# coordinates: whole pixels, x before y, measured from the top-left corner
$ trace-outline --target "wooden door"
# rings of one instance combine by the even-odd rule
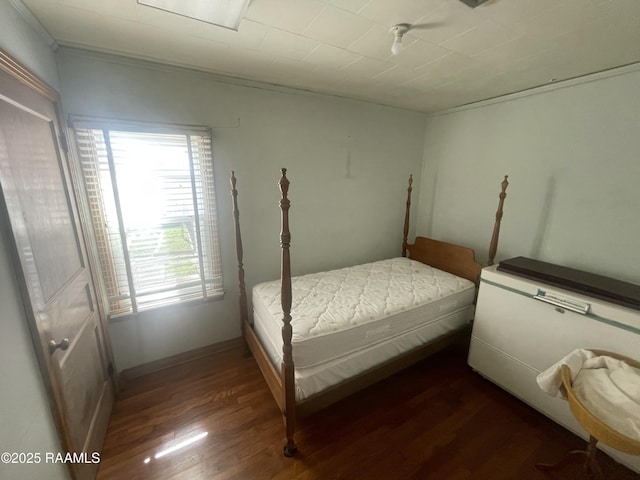
[[[110,353],[96,304],[96,299],[70,180],[69,169],[64,146],[66,142],[59,127],[56,94],[0,53],[0,206],[12,245],[14,262],[38,358],[52,403],[54,417],[61,435],[64,452],[76,453],[76,459],[70,466],[73,477],[81,479],[95,477],[99,458],[94,453],[100,451],[114,399]]]

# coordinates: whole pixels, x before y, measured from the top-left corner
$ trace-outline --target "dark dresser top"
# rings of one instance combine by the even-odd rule
[[[545,283],[604,300],[640,311],[640,285],[617,280],[612,278],[579,270],[524,257],[515,257],[510,259],[499,262],[497,270],[531,279],[539,280]]]

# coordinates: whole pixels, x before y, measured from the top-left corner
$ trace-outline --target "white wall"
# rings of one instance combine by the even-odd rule
[[[15,58],[19,59],[21,63],[53,88],[59,91],[59,82],[55,57],[52,50],[53,41],[42,28],[35,28],[27,22],[21,14],[11,5],[10,0],[0,0],[0,47]]]
[[[257,282],[279,278],[279,192],[277,184],[281,167],[288,167],[290,184],[293,274],[297,274],[378,259],[400,254],[408,174],[421,175],[425,117],[416,113],[322,95],[255,84],[231,83],[213,75],[72,49],[59,49],[58,56],[64,106],[67,113],[150,121],[209,125],[214,133],[213,149],[218,192],[221,244],[226,295],[224,300],[189,309],[174,309],[163,314],[143,315],[109,325],[118,370],[239,336],[236,258],[228,179],[232,169],[238,177],[239,200],[248,289]]]
[[[2,340],[0,350],[0,423],[0,452],[36,452],[41,454],[43,461],[39,464],[24,465],[0,463],[0,476],[3,480],[33,478],[63,479],[70,477],[65,466],[53,464],[44,464],[45,453],[61,451],[60,445],[42,378],[35,355],[33,345],[20,300],[20,294],[16,286],[5,239],[0,235],[0,303],[2,310],[0,325],[0,336]],[[4,215],[0,227],[5,230]]]
[[[599,74],[552,88],[540,89],[527,96],[521,96],[429,118],[427,122],[418,233],[465,244],[475,248],[481,261],[486,262],[488,249],[502,176],[510,175],[497,260],[521,255],[609,276],[640,284],[640,250],[637,245],[640,234],[640,95],[640,67],[628,67],[604,74]]]
[[[0,423],[0,452],[39,452],[44,458],[45,452],[60,452],[60,445],[42,378],[37,362],[10,260],[9,249],[4,235],[0,235]],[[6,0],[0,0],[0,47],[16,58],[53,87],[59,85],[54,55],[45,41],[35,33]],[[56,464],[52,465],[43,463],[24,465],[0,463],[0,478],[6,480],[32,478],[65,479],[70,477],[65,465]],[[0,215],[0,232],[6,233],[7,221],[4,215]]]

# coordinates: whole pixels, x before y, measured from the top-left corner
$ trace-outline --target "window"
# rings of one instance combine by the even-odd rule
[[[217,230],[211,139],[207,129],[149,128],[138,125],[95,125],[80,121],[73,124],[101,274],[101,281],[110,316],[121,315],[188,300],[209,298],[221,295],[223,288]]]

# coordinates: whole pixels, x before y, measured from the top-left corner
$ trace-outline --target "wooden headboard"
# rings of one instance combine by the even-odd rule
[[[412,186],[413,180],[410,175],[408,183],[402,247],[402,256],[407,257],[467,279],[479,286],[482,265],[476,261],[474,251],[469,248],[424,237],[416,237],[414,245],[407,242],[409,227]],[[498,245],[500,225],[503,214],[503,208],[509,176],[505,175],[501,188],[492,237],[489,248],[489,266],[493,264]]]
[[[482,265],[475,260],[475,254],[473,250],[469,248],[424,237],[416,237],[414,244],[407,244],[408,257],[426,264],[438,269],[443,270],[461,277],[468,279],[478,285]]]

